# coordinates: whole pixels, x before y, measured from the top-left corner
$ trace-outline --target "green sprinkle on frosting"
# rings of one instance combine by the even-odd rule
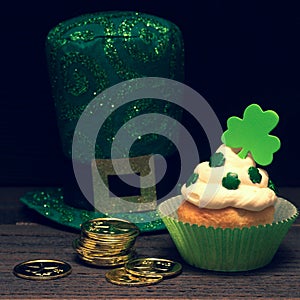
[[[226,176],[227,177],[223,177],[222,182],[223,187],[227,188],[228,189],[233,190],[237,189],[240,183],[240,180],[238,178],[238,174],[232,172],[228,172]]]
[[[197,180],[199,176],[199,174],[195,173],[193,173],[189,178],[186,183],[186,187],[187,187],[195,183]]]
[[[249,166],[248,172],[250,180],[254,183],[259,183],[261,182],[262,176],[259,172],[259,170],[255,167],[251,166],[250,168]]]
[[[225,158],[223,154],[224,153],[218,152],[216,153],[215,153],[210,157],[209,164],[210,167],[219,167],[224,165],[225,162]]]
[[[268,187],[276,193],[274,194],[278,194],[278,191],[276,186],[272,180],[270,178],[268,181]]]

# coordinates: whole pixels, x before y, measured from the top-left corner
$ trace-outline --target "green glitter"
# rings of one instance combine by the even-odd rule
[[[91,219],[93,219],[94,212],[88,211],[82,211],[80,216],[83,222],[83,223]]]
[[[60,61],[61,67],[60,65],[62,76],[64,81],[63,85],[66,92],[76,97],[80,96],[90,90],[90,94],[87,98],[91,99],[94,97],[94,93],[98,94],[107,87],[108,83],[107,76],[103,69],[101,69],[94,58],[90,56],[77,52],[71,52],[61,57]]]
[[[154,62],[160,59],[164,55],[166,51],[169,47],[169,26],[165,26],[160,22],[152,18],[142,17],[138,18],[134,17],[125,19],[120,25],[118,29],[119,34],[125,37],[123,41],[123,47],[130,53],[132,57],[144,62]],[[137,43],[137,36],[139,41],[142,41]]]
[[[262,178],[262,176],[259,172],[259,170],[255,167],[251,166],[253,167],[249,167],[248,172],[250,180],[254,183],[260,183]]]
[[[81,228],[81,224],[90,219],[108,217],[112,217],[124,219],[136,224],[139,228],[141,232],[148,232],[166,229],[165,226],[158,213],[156,210],[143,212],[123,213],[115,214],[108,216],[100,212],[81,210],[83,209],[77,209],[64,203],[63,189],[59,188],[46,188],[48,189],[29,192],[20,198],[20,201],[32,209],[33,209],[42,215],[54,221],[72,228],[80,230]],[[42,198],[46,195],[46,200]],[[46,203],[46,209],[44,206]]]
[[[70,93],[75,96],[78,96],[87,92],[88,88],[88,80],[84,73],[80,72],[80,70],[75,69],[72,75],[73,79],[74,77],[74,82],[73,87],[67,86],[67,90],[70,90]],[[72,85],[72,84],[73,83],[69,84]]]
[[[73,211],[67,210],[63,210],[61,211],[62,215],[61,213],[61,217],[60,219],[62,223],[69,223],[73,221],[74,219],[75,218],[73,213],[71,212]]]
[[[89,41],[93,40],[95,36],[94,37],[94,32],[90,30],[86,30],[84,31],[77,31],[70,34],[70,39],[73,41],[81,40],[85,41]]]
[[[218,167],[223,166],[225,162],[225,158],[223,154],[224,153],[219,152],[217,153],[215,153],[210,157],[209,164],[210,167]]]
[[[227,177],[223,177],[222,182],[223,187],[227,188],[228,189],[233,190],[237,189],[240,183],[240,181],[237,174],[232,172],[228,172],[226,176]]]

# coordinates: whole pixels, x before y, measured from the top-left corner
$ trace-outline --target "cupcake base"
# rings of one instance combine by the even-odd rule
[[[217,228],[219,227],[224,228],[240,228],[260,225],[261,224],[268,224],[273,222],[275,209],[274,206],[270,206],[260,211],[251,211],[239,208],[229,207],[218,209],[212,209],[200,208],[193,204],[187,201],[183,201],[179,207],[177,211],[178,219],[183,222],[187,222],[191,224],[203,225],[207,227],[211,226]]]
[[[279,246],[298,214],[296,207],[291,203],[283,198],[279,198],[275,206],[274,222],[271,224],[240,228],[226,229],[201,226],[194,224],[184,223],[178,220],[177,210],[183,200],[183,196],[176,196],[165,201],[159,205],[158,211],[170,234],[180,254],[185,261],[192,266],[208,270],[229,272],[246,271],[256,269],[264,266],[271,262]]]

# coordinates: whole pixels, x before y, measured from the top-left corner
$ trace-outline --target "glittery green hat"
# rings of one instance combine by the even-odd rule
[[[25,204],[41,213],[46,217],[72,227],[78,227],[81,221],[88,217],[94,216],[93,208],[82,194],[76,181],[72,167],[72,144],[74,132],[78,121],[82,113],[90,102],[103,91],[116,84],[130,79],[144,77],[159,77],[173,79],[182,83],[184,76],[184,49],[181,31],[176,25],[165,19],[144,13],[123,11],[113,11],[82,15],[62,22],[49,31],[46,41],[46,51],[50,80],[63,152],[67,162],[64,187],[57,192],[40,190],[25,195],[21,199]],[[112,142],[117,132],[125,123],[142,114],[153,113],[163,114],[175,120],[180,120],[182,111],[175,104],[157,99],[140,99],[125,104],[109,115],[99,132],[95,146],[95,159],[110,160]],[[128,155],[133,159],[157,153],[167,157],[174,152],[176,146],[171,142],[176,140],[178,132],[173,127],[174,136],[169,140],[154,134],[148,134],[143,136],[133,144]],[[154,208],[144,213],[138,212],[130,214],[123,213],[121,217],[133,221],[143,219],[151,219],[152,215],[156,213]],[[142,223],[142,230],[162,229],[164,226],[160,219],[155,223],[150,222]],[[101,163],[99,173],[107,173],[109,169],[101,170],[106,163]],[[88,137],[84,141],[87,145],[92,144]],[[92,173],[88,181],[93,185]],[[115,100],[109,99],[112,107]],[[151,190],[149,196],[156,192]],[[91,168],[90,164],[84,167]]]

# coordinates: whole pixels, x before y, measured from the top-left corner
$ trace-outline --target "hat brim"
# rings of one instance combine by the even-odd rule
[[[141,232],[150,232],[162,230],[165,230],[166,228],[157,211],[156,210],[143,212],[121,213],[117,213],[108,215],[100,212],[80,209],[67,205],[64,201],[63,188],[45,188],[28,192],[20,197],[20,201],[27,206],[42,215],[46,218],[68,227],[80,230],[80,227],[82,223],[90,219],[102,217],[112,217],[127,220],[137,225]]]

